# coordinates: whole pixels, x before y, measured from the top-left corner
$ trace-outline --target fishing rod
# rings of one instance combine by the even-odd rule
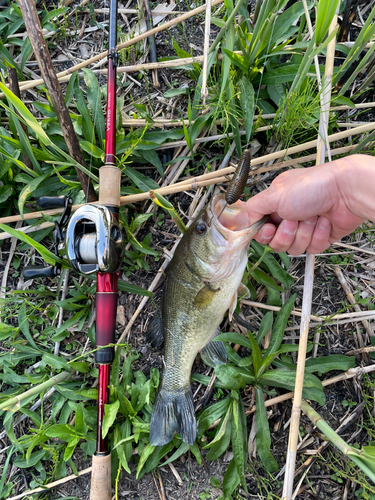
[[[110,366],[114,358],[114,348],[108,346],[115,343],[115,334],[119,270],[123,262],[125,237],[123,229],[119,223],[121,171],[116,165],[115,151],[116,147],[116,70],[118,62],[117,39],[117,0],[110,0],[110,8],[106,127],[105,162],[99,170],[99,204],[86,204],[77,209],[71,217],[72,199],[62,196],[52,197],[46,196],[38,198],[38,205],[43,209],[59,208],[64,210],[60,219],[56,222],[53,233],[55,255],[67,257],[72,267],[80,273],[86,275],[96,273],[97,280],[96,291],[96,317],[95,342],[98,349],[95,353],[95,362],[99,365],[97,419],[97,433],[96,450],[93,457],[90,500],[111,500],[111,455],[107,438],[103,438],[102,433],[105,406],[109,401]],[[55,277],[61,273],[61,263],[54,266],[29,266],[22,271],[26,279],[40,277]]]

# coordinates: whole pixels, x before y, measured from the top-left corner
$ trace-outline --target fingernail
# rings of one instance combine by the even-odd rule
[[[310,225],[315,225],[317,221],[317,216],[315,216],[308,219],[303,222],[307,224]]]
[[[285,233],[290,235],[294,235],[297,229],[298,223],[297,221],[285,220],[284,219],[280,225],[281,230]]]
[[[261,235],[264,239],[269,239],[273,237],[275,233],[275,227],[274,227],[270,225],[267,225],[262,228]]]
[[[324,230],[330,228],[331,224],[331,222],[329,218],[322,216],[324,217],[320,217],[317,222],[317,227],[318,229],[322,229]]]

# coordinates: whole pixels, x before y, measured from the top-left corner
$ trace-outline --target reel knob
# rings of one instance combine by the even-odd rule
[[[61,273],[61,269],[60,269],[55,266],[46,266],[33,265],[23,268],[22,274],[25,279],[44,278],[53,278]]]

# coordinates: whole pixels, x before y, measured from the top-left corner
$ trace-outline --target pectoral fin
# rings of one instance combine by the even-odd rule
[[[242,283],[240,283],[240,284],[237,291],[238,297],[242,298],[241,299],[245,298],[249,298],[250,296],[250,292],[248,288]]]
[[[234,294],[232,298],[231,304],[230,304],[228,313],[229,317],[229,319],[231,322],[233,318],[233,314],[236,308],[237,304],[238,297],[242,298],[246,298],[250,297],[250,293],[247,287],[242,283],[241,283],[238,288],[236,292]]]
[[[208,283],[197,293],[197,294],[194,300],[194,306],[198,308],[202,308],[206,307],[211,303],[214,298],[216,293],[220,291],[220,288],[216,289],[213,288],[212,284]]]

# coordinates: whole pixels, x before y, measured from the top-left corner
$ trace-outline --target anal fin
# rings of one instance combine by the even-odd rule
[[[204,347],[200,353],[202,359],[206,365],[213,367],[217,365],[225,364],[227,361],[227,355],[225,347],[223,341],[216,341],[212,340]]]

